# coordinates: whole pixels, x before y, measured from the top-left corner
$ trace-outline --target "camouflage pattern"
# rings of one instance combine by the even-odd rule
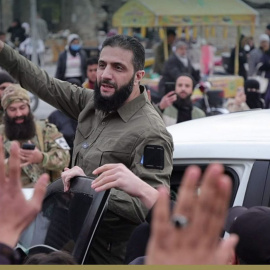
[[[12,103],[15,102],[23,102],[29,105],[30,107],[30,98],[27,91],[24,89],[18,84],[11,84],[13,85],[9,85],[5,90],[1,99],[1,104],[4,110]]]
[[[23,186],[26,187],[32,187],[42,173],[47,173],[50,175],[51,181],[53,181],[60,177],[61,172],[64,168],[68,166],[70,159],[69,148],[63,144],[65,141],[62,134],[57,130],[56,126],[46,121],[36,121],[36,125],[39,125],[42,131],[43,141],[43,146],[41,148],[37,133],[30,141],[40,150],[45,149],[42,153],[44,158],[42,163],[38,164],[29,164],[28,166],[22,167],[22,173],[21,177]],[[5,156],[7,159],[9,156],[11,142],[4,135],[4,125],[0,125],[0,135],[2,135],[4,140]],[[28,141],[19,141],[20,145]],[[60,139],[62,143],[57,143]]]

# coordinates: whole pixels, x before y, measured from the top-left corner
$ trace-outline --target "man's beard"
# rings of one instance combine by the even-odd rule
[[[192,106],[191,95],[187,95],[185,98],[181,98],[181,97],[177,95],[177,100],[173,103],[174,107],[176,107],[178,109],[183,109],[189,107],[187,108],[192,108]]]
[[[108,80],[101,80],[101,82],[100,83],[96,82],[95,85],[94,99],[95,107],[96,109],[101,110],[105,112],[116,111],[121,107],[128,98],[130,95],[133,89],[134,79],[134,75],[129,82],[125,85],[119,88],[117,86],[115,83],[112,83]],[[102,83],[112,86],[115,90],[114,94],[110,96],[102,96],[101,93],[100,87]]]
[[[192,110],[193,108],[191,100],[191,95],[189,95],[185,98],[182,98],[177,95],[177,99],[173,104],[173,106],[177,109],[178,113],[177,118],[177,123],[179,123],[191,120],[192,118]]]
[[[6,112],[4,115],[5,135],[10,141],[17,140],[23,141],[25,140],[29,140],[35,136],[36,132],[35,124],[34,120],[33,115],[30,111],[27,116],[23,116],[12,118],[10,118]],[[18,119],[24,119],[24,122],[19,124],[15,122]]]

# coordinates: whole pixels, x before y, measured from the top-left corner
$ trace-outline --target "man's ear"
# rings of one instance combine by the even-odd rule
[[[145,71],[144,70],[140,70],[136,72],[134,80],[134,85],[139,85],[140,83],[140,82],[144,76],[145,75]]]

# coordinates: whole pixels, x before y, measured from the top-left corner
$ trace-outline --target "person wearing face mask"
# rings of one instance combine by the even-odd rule
[[[261,97],[260,89],[260,85],[258,81],[254,79],[249,79],[245,82],[244,87],[246,98],[246,102],[250,109],[255,109],[259,108],[264,109],[265,107],[265,103],[263,99]]]
[[[194,79],[188,74],[182,74],[177,78],[175,86],[175,91],[171,91],[163,97],[158,105],[158,107],[163,113],[162,117],[166,126],[169,126],[174,124],[183,122],[194,119],[201,118],[206,116],[203,111],[192,104],[191,97],[194,87]]]
[[[77,34],[70,34],[68,37],[67,41],[67,45],[65,51],[62,52],[59,56],[56,73],[55,77],[61,80],[65,81],[71,78],[75,78],[79,80],[82,84],[85,80],[86,76],[86,61],[87,57],[85,52],[82,48],[82,42],[80,38]]]

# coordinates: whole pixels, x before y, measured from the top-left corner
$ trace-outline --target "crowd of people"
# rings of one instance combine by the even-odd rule
[[[169,193],[173,153],[173,140],[166,126],[207,116],[205,112],[193,103],[191,97],[196,84],[201,80],[199,71],[194,68],[188,56],[188,47],[184,40],[176,40],[175,31],[168,31],[169,60],[162,57],[164,44],[159,44],[157,48],[158,59],[155,68],[162,75],[159,85],[160,103],[154,103],[146,88],[141,83],[144,76],[145,49],[137,38],[114,34],[104,41],[101,47],[99,58],[87,58],[82,48],[82,39],[76,34],[69,35],[66,48],[59,56],[55,77],[49,77],[47,73],[14,51],[5,40],[0,40],[0,65],[5,71],[0,72],[1,105],[0,148],[0,217],[0,264],[22,263],[18,254],[14,248],[22,232],[36,216],[41,207],[47,184],[61,176],[65,192],[69,191],[71,180],[76,176],[96,177],[91,186],[96,192],[111,189],[107,210],[94,237],[89,256],[91,264],[265,264],[269,263],[266,237],[259,238],[255,225],[242,228],[246,221],[255,217],[262,219],[262,229],[267,233],[269,208],[258,207],[254,209],[232,208],[227,216],[231,190],[231,181],[224,173],[222,166],[217,164],[210,165],[202,177],[198,167],[192,166],[188,168],[182,180],[176,202],[170,202]],[[268,108],[267,89],[264,101],[261,95],[259,81],[249,78],[241,67],[238,72],[245,80],[244,87],[238,89],[236,97],[227,101],[225,106],[230,112],[261,108]],[[246,57],[244,36],[240,40],[240,58],[247,57],[254,71],[268,71],[269,37],[264,33],[260,38],[260,49],[252,48]],[[36,121],[30,109],[28,90],[57,109],[44,121]],[[26,259],[25,264],[76,264],[70,254],[58,252],[47,255],[41,254]],[[13,35],[10,42],[24,42],[20,21],[14,21],[10,30]],[[35,187],[34,196],[28,201],[24,199],[21,187]],[[259,252],[251,243],[250,236],[260,240],[261,246]],[[225,230],[231,234],[227,239],[219,238]]]
[[[181,110],[185,110],[187,108],[185,100],[182,100],[177,89],[178,81],[180,75],[186,74],[190,75],[193,82],[193,89],[202,81],[206,81],[205,76],[213,74],[214,58],[210,52],[213,51],[210,47],[206,51],[204,43],[201,47],[201,69],[197,69],[192,62],[189,47],[190,47],[183,37],[177,38],[176,33],[170,28],[167,32],[168,40],[168,48],[169,58],[165,62],[163,50],[164,46],[162,41],[156,48],[155,53],[155,60],[157,61],[159,68],[154,70],[161,75],[158,87],[158,91],[160,98],[161,109],[163,112],[166,106],[173,105],[175,110],[182,114]],[[269,97],[270,93],[269,74],[269,61],[268,57],[269,51],[269,37],[268,33],[270,25],[268,25],[264,34],[261,34],[258,41],[259,46],[255,47],[255,42],[252,37],[248,37],[241,35],[239,42],[239,52],[238,56],[239,66],[238,75],[242,77],[244,81],[244,86],[234,90],[236,93],[234,98],[225,99],[219,106],[224,108],[229,112],[234,112],[247,110],[257,108],[269,108]],[[228,67],[224,70],[223,75],[228,74],[235,74],[235,54],[236,48],[232,48],[228,63]],[[206,115],[207,113],[206,107],[203,99],[192,102],[193,110],[198,108],[203,110]],[[202,72],[205,64],[213,69],[208,69],[207,73]],[[182,102],[180,109],[176,101],[180,99]],[[190,115],[186,120],[198,118]],[[165,124],[170,125],[176,122],[173,121]],[[183,122],[179,118],[177,123]],[[166,113],[163,117],[167,118]],[[204,116],[201,113],[199,117]],[[203,62],[208,61],[208,63]]]
[[[48,37],[48,29],[47,22],[37,13],[36,20],[37,35],[34,40],[32,37],[32,32],[30,26],[28,22],[22,22],[17,18],[15,18],[6,32],[0,30],[0,40],[9,44],[13,48],[19,51],[19,52],[30,60],[32,60],[34,47],[36,47],[37,56],[39,65],[43,64],[43,58],[45,51],[45,43]],[[9,35],[9,38],[6,36]],[[34,42],[36,43],[34,46]]]

